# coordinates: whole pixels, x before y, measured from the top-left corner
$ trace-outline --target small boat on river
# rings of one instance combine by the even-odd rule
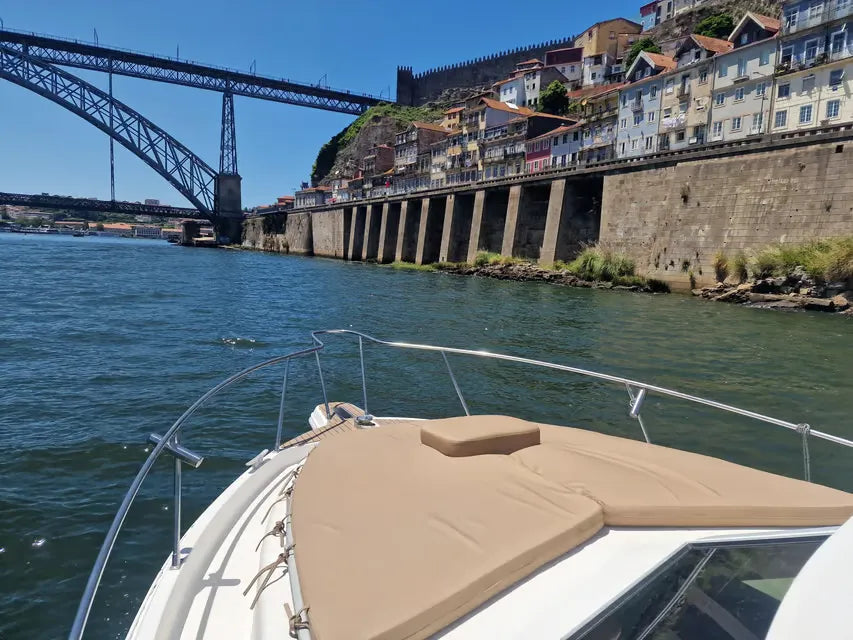
[[[849,595],[853,586],[853,494],[811,482],[810,441],[819,440],[850,449],[853,441],[793,422],[647,383],[571,366],[497,353],[381,340],[348,329],[313,332],[310,346],[239,371],[203,395],[165,433],[149,438],[154,446],[120,506],[95,563],[69,637],[81,639],[104,568],[133,499],[158,458],[166,453],[176,459],[173,547],[143,601],[126,636],[129,640],[170,638],[255,639],[294,637],[302,640],[379,639],[568,638],[574,640],[788,640],[810,638],[850,638]],[[204,463],[181,428],[206,401],[259,369],[275,366],[284,368],[276,436],[185,532],[180,528],[181,468]],[[573,424],[549,425],[515,415],[473,415],[447,357],[484,359],[540,368],[622,388],[637,438],[608,435]],[[721,433],[734,418],[749,418],[761,427],[791,430],[802,451],[804,480],[778,475],[708,456],[653,444],[642,413],[650,396],[717,410]],[[420,419],[417,405],[408,416],[372,416],[368,410],[364,344],[409,356],[431,354],[443,365],[459,404],[459,414],[439,419]],[[361,364],[361,405],[328,400],[320,355],[328,339],[350,339]],[[304,407],[308,430],[285,442],[282,422],[294,412],[288,403],[290,361],[304,358],[316,361],[319,384],[316,406]]]

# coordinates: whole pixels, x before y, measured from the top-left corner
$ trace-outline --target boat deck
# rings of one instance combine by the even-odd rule
[[[355,416],[363,415],[364,411],[354,404],[343,402],[330,402],[329,406],[333,414],[330,423],[322,428],[310,430],[282,444],[281,450],[300,445],[312,443],[340,434],[365,428],[356,424],[353,418],[348,419],[335,414],[335,409],[340,408]],[[378,418],[374,420],[377,426],[384,426],[406,422],[412,422],[412,419],[398,418]],[[325,416],[325,406],[321,404],[314,410]]]

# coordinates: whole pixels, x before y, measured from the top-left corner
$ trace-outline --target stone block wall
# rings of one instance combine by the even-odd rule
[[[675,288],[689,288],[691,272],[697,285],[714,283],[713,259],[717,251],[723,251],[730,258],[740,251],[746,254],[774,243],[799,243],[814,239],[853,234],[853,143],[833,143],[815,145],[728,157],[689,161],[666,167],[604,176],[600,242],[627,254],[635,260],[638,273],[668,281]]]
[[[515,69],[516,63],[533,58],[544,60],[545,51],[573,46],[575,36],[499,52],[486,56],[429,70],[415,74],[410,67],[397,67],[396,101],[401,104],[417,106],[435,100],[446,90],[463,88],[470,89],[489,87],[495,82],[509,76]]]
[[[312,229],[312,245],[314,255],[328,257],[343,258],[345,254],[344,241],[344,213],[342,209],[320,212],[313,214],[311,219]]]
[[[281,253],[292,253],[302,255],[313,255],[313,239],[311,213],[288,213],[286,214],[273,214],[266,216],[246,219],[243,223],[243,234],[242,247],[249,249]]]

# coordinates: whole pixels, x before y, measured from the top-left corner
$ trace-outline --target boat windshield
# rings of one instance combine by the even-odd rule
[[[749,545],[730,545],[706,548],[691,547],[677,559],[655,573],[585,629],[571,636],[572,640],[759,640],[765,637],[778,607],[794,578],[822,541],[771,541],[761,544],[751,541]]]

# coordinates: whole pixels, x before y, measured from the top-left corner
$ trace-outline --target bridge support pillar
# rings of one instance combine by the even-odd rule
[[[370,204],[367,208],[364,231],[364,238],[362,256],[362,261],[372,260],[376,260],[378,255],[380,238],[381,224],[381,207],[377,204]]]
[[[439,258],[444,221],[446,202],[446,197],[422,198],[417,248],[415,259],[415,264],[428,264],[436,262]]]
[[[467,254],[467,261],[470,265],[474,263],[479,247],[480,237],[482,225],[486,191],[484,190],[478,190],[475,194],[473,207],[471,227],[469,235]]]
[[[242,239],[242,223],[243,217],[241,199],[241,177],[238,175],[218,174],[216,178],[215,189],[215,218],[213,222],[214,228],[218,242],[222,244],[239,243]]]
[[[419,214],[417,210],[418,201],[405,200],[401,203],[395,256],[395,260],[399,262],[414,262],[417,250],[417,241],[419,233]]]
[[[439,255],[439,262],[460,262],[466,260],[474,208],[474,195],[465,193],[459,193],[448,196],[446,201],[441,244]]]
[[[515,185],[510,187],[506,213],[505,223],[501,249],[501,255],[505,257],[512,257],[516,238],[519,214],[522,209],[524,192],[522,185]]]
[[[361,260],[364,247],[367,207],[362,205],[353,207],[351,227],[349,242],[349,260]]]
[[[383,206],[382,210],[379,239],[379,245],[377,259],[378,263],[387,263],[393,261],[398,235],[398,228],[400,219],[401,203],[397,202],[391,203],[386,202]]]
[[[598,241],[600,225],[601,199],[604,179],[597,177],[581,180],[555,179],[551,184],[546,223],[542,247],[539,258],[540,264],[552,264],[559,260],[573,259],[584,245]]]

